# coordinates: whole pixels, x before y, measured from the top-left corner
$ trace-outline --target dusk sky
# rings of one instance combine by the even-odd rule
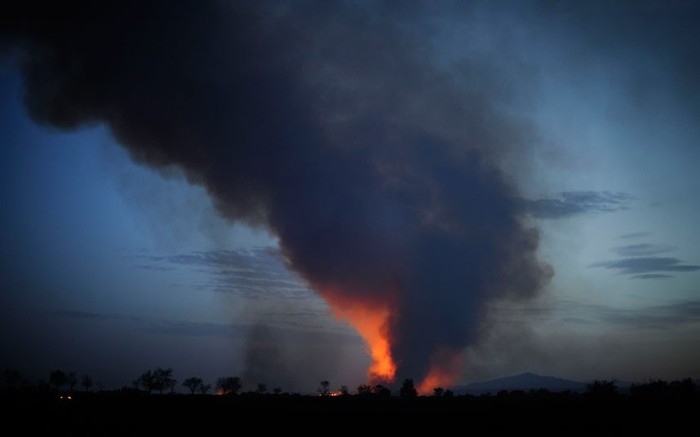
[[[106,389],[127,386],[148,368],[172,367],[176,378],[239,375],[246,390],[262,384],[311,393],[322,379],[351,387],[389,375],[450,386],[528,371],[582,381],[700,378],[700,3],[683,1],[285,2],[74,2],[64,9],[52,2],[25,1],[0,19],[0,270],[2,277],[0,367],[17,369],[31,381],[45,380],[54,368],[90,375]],[[395,368],[379,367],[385,339]]]

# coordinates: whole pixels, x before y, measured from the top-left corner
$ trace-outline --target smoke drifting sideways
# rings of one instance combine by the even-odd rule
[[[389,383],[409,376],[423,382],[422,390],[455,382],[463,361],[462,350],[476,339],[484,302],[503,296],[530,297],[548,281],[552,271],[537,260],[538,233],[523,223],[519,193],[498,165],[512,149],[527,146],[530,128],[500,109],[506,94],[487,59],[464,60],[456,71],[440,69],[430,39],[402,21],[421,14],[390,14],[381,7],[336,2],[197,2],[163,1],[45,2],[21,1],[0,18],[0,47],[20,68],[26,85],[26,104],[34,121],[66,130],[103,122],[137,162],[160,168],[181,167],[190,182],[205,186],[223,216],[267,228],[277,236],[288,265],[328,302],[336,316],[347,320],[364,337],[373,360],[369,380]]]

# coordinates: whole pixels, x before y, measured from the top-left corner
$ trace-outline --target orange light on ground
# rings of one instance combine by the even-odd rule
[[[417,391],[422,395],[427,395],[433,393],[433,389],[438,387],[447,388],[455,384],[460,377],[460,373],[465,361],[465,355],[461,352],[441,349],[436,352],[431,360],[431,366],[428,373],[418,386]]]

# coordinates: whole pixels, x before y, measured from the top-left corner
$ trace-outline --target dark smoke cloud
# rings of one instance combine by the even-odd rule
[[[331,288],[354,298],[391,300],[396,306],[389,328],[400,377],[423,377],[433,355],[441,348],[460,350],[474,340],[483,301],[503,295],[532,296],[552,273],[535,258],[539,235],[521,223],[522,201],[498,164],[510,149],[524,148],[531,139],[531,128],[500,111],[509,98],[508,88],[485,58],[465,59],[455,73],[439,70],[429,42],[406,30],[416,7],[393,11],[402,20],[394,22],[386,8],[323,1],[279,3],[148,1],[150,2],[23,2],[7,8],[0,20],[0,47],[12,47],[26,83],[26,105],[35,121],[64,129],[104,122],[136,161],[160,168],[182,167],[190,181],[205,186],[221,212],[228,218],[270,228],[277,236],[290,266],[322,294]]]

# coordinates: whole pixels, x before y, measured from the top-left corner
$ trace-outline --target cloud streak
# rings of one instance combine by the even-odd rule
[[[692,272],[700,270],[700,265],[686,264],[680,259],[673,257],[657,257],[649,256],[647,257],[635,257],[619,259],[620,260],[605,261],[592,264],[591,267],[595,267],[604,268],[610,270],[615,270],[624,275],[630,275],[631,278],[642,279],[653,279],[670,277],[665,272],[677,273],[680,272]]]
[[[497,324],[510,325],[528,325],[534,321],[541,322],[555,322],[567,325],[594,325],[602,323],[607,323],[623,327],[630,327],[636,329],[669,329],[688,324],[700,323],[700,300],[691,300],[662,305],[652,305],[634,309],[595,304],[589,304],[565,300],[550,306],[532,306],[523,308],[515,307],[499,307],[493,308],[491,321]]]
[[[533,217],[545,219],[562,219],[574,216],[592,213],[608,213],[627,210],[631,201],[635,199],[632,195],[622,192],[600,191],[569,191],[559,193],[554,197],[523,201],[526,209]]]
[[[635,239],[645,237],[650,235],[650,233],[648,232],[635,232],[631,233],[627,233],[619,236],[618,238],[621,239]]]
[[[311,295],[311,291],[303,281],[288,268],[285,260],[278,249],[271,247],[260,247],[248,249],[197,251],[166,256],[150,255],[138,255],[133,258],[150,262],[144,266],[154,270],[191,268],[205,271],[209,278],[206,282],[196,284],[196,288],[225,293],[232,293],[251,300],[272,299],[308,299]]]
[[[246,339],[251,330],[259,329],[263,325],[265,330],[278,337],[283,337],[298,342],[311,342],[315,341],[332,342],[358,342],[359,338],[354,334],[346,332],[312,329],[304,329],[304,325],[296,324],[294,314],[266,314],[269,323],[265,324],[258,323],[218,323],[163,319],[115,313],[107,313],[73,310],[58,310],[50,313],[54,316],[82,321],[98,321],[125,323],[130,323],[135,325],[134,329],[140,332],[181,337],[218,337],[234,339]],[[286,323],[274,323],[286,319]]]
[[[636,244],[617,247],[613,249],[614,252],[623,257],[639,257],[657,255],[671,252],[675,250],[674,246],[650,244],[646,243],[639,243],[641,244]]]

